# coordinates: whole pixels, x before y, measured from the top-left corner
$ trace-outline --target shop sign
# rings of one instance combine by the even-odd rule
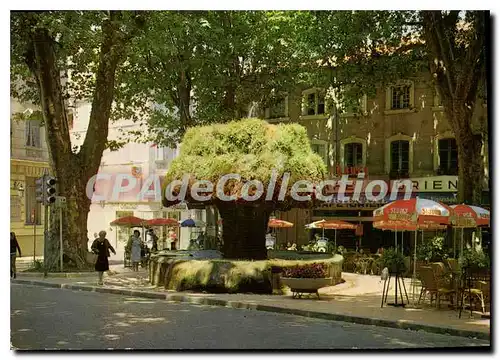
[[[458,192],[458,176],[437,176],[435,177],[431,177],[415,178],[411,179],[413,186],[413,191],[422,192]]]
[[[137,209],[138,205],[137,204],[127,203],[120,203],[119,206],[120,209]]]
[[[356,176],[361,173],[365,173],[364,174],[366,178],[368,175],[368,169],[369,168],[360,166],[361,167],[352,167],[344,166],[343,168],[339,165],[337,165],[335,169],[335,176],[349,175],[350,176]]]

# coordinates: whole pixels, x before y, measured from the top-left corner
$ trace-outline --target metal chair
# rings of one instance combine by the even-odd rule
[[[458,272],[459,270],[459,265],[457,260],[453,258],[449,258],[447,259],[446,260],[446,264],[450,270],[450,271],[454,272]]]
[[[419,273],[422,286],[420,295],[417,304],[420,304],[423,295],[425,301],[426,294],[429,293],[430,295],[430,303],[432,307],[433,295],[436,297],[436,305],[439,310],[442,295],[449,296],[451,300],[451,296],[455,293],[454,289],[450,288],[449,283],[445,281],[446,279],[441,278],[433,271],[432,267],[428,267],[422,266]]]
[[[491,281],[491,276],[489,271],[484,269],[464,268],[462,274],[459,291],[460,295],[459,318],[461,318],[461,314],[464,307],[464,300],[467,296],[469,300],[470,315],[472,316],[473,308],[473,300],[476,299],[480,301],[483,315],[485,312],[485,299],[489,300]]]

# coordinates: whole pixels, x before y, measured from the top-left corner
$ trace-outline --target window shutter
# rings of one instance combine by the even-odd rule
[[[40,121],[32,121],[32,138],[33,136],[32,146],[39,148],[41,147],[40,130]]]
[[[25,121],[25,146],[32,146],[30,145],[31,137],[31,129],[30,125],[31,121]]]
[[[393,141],[392,143],[391,141],[391,171],[397,171],[399,168],[399,154],[398,143],[397,141]]]
[[[345,150],[345,166],[348,167],[352,167],[353,165],[354,160],[353,159],[353,143],[348,143],[350,144],[346,144],[344,148]]]
[[[407,141],[400,141],[401,157],[401,171],[409,171],[409,142]]]
[[[361,166],[362,164],[362,144],[360,143],[355,143],[355,159],[354,166]]]

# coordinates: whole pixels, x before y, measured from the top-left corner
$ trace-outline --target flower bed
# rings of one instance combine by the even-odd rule
[[[328,268],[327,264],[323,263],[313,263],[311,264],[297,265],[283,269],[282,277],[289,278],[326,278],[328,274]]]

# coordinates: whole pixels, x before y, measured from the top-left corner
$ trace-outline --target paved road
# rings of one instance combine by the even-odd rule
[[[201,349],[324,349],[445,347],[489,345],[486,341],[404,330],[337,322],[282,314],[208,306],[199,306],[109,294],[82,292],[60,289],[53,289],[27,285],[11,284],[11,341],[13,346],[19,349]]]

